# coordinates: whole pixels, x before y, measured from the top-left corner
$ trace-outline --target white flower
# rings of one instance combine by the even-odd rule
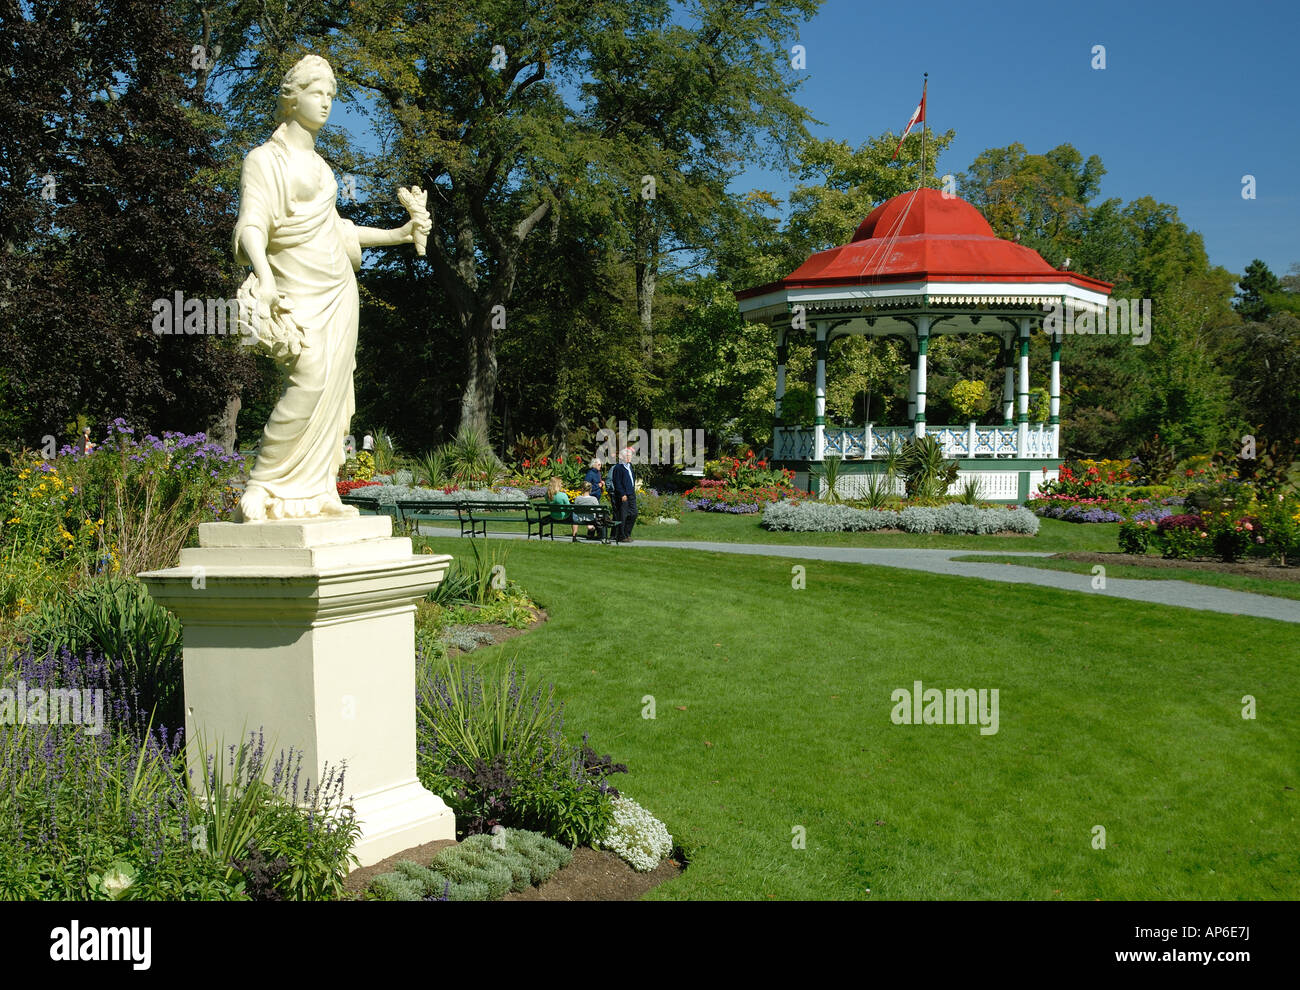
[[[631,798],[624,796],[612,800],[613,819],[605,835],[597,844],[602,848],[612,850],[636,870],[642,872],[653,870],[672,850],[672,838],[664,824]]]
[[[116,901],[132,886],[136,877],[135,871],[128,866],[116,864],[104,874],[101,885],[103,892]]]

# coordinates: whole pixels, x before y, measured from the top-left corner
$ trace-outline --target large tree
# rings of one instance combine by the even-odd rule
[[[595,38],[588,66],[591,79],[583,84],[585,125],[598,133],[605,156],[603,168],[618,188],[611,202],[634,272],[641,355],[645,369],[656,369],[654,306],[661,277],[672,280],[702,263],[718,236],[728,180],[761,155],[772,164],[788,164],[791,150],[807,137],[808,114],[793,98],[798,85],[787,60],[788,45],[798,36],[799,23],[816,12],[821,0],[787,0],[775,3],[756,0],[695,0],[684,13],[663,0],[642,0],[627,4],[627,21]]]
[[[1262,321],[1268,318],[1273,308],[1269,297],[1281,291],[1281,282],[1262,259],[1254,259],[1247,267],[1238,284],[1238,292],[1233,304],[1238,313],[1247,321]]]
[[[211,166],[212,120],[191,85],[191,44],[170,12],[144,0],[72,0],[56,3],[3,2],[0,7],[0,116],[0,334],[0,372],[6,391],[8,441],[36,445],[43,434],[59,435],[78,415],[102,422],[118,414],[150,428],[197,429],[208,426],[250,367],[232,338],[152,333],[155,300],[173,301],[175,293],[202,299],[229,295],[222,251],[230,230],[230,202],[206,180]]]

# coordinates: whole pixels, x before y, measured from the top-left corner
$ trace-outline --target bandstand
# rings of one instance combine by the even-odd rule
[[[847,498],[862,494],[868,475],[884,470],[880,458],[915,436],[933,436],[960,468],[956,488],[972,476],[979,479],[982,498],[991,501],[1024,501],[1041,481],[1056,477],[1060,450],[1060,364],[1062,333],[1050,333],[1049,421],[1029,423],[1030,336],[1053,307],[1105,308],[1112,285],[1074,272],[1054,269],[1034,250],[995,236],[987,221],[969,202],[934,189],[921,188],[884,201],[861,223],[850,243],[814,254],[784,279],[735,294],[745,319],[770,324],[778,334],[773,461],[794,471],[801,488],[817,484],[812,472],[828,457],[842,457],[837,491]],[[836,426],[826,424],[826,362],[832,340],[854,334],[901,338],[911,352],[907,424]],[[994,334],[1001,340],[1004,375],[1001,425],[932,425],[926,421],[927,355],[930,339],[943,334]],[[782,419],[788,349],[792,334],[810,334],[816,360],[814,423],[790,424]]]

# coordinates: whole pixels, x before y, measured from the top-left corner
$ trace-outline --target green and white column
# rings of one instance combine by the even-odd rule
[[[914,435],[918,438],[925,436],[926,389],[927,385],[927,361],[929,330],[933,319],[929,316],[919,316],[917,322],[916,385],[915,392],[916,405],[914,419]]]
[[[1055,458],[1060,456],[1059,438],[1060,434],[1060,364],[1062,341],[1062,335],[1058,332],[1053,332],[1051,339],[1051,362],[1049,396],[1050,400],[1051,456]]]
[[[907,418],[908,422],[914,422],[916,414],[917,370],[917,349],[913,344],[909,344],[909,369]]]
[[[1003,411],[1004,419],[1003,426],[1008,428],[1014,424],[1015,405],[1015,364],[1016,348],[1014,335],[1008,333],[1002,337],[1002,354],[1004,369]]]
[[[818,462],[822,461],[824,453],[825,431],[826,362],[829,348],[828,336],[829,322],[823,320],[816,323],[816,347],[814,442],[813,459]]]
[[[1029,397],[1029,351],[1031,322],[1029,317],[1022,317],[1019,321],[1019,350],[1018,431],[1017,456],[1022,458],[1026,456],[1028,445]]]
[[[786,389],[786,369],[788,358],[788,331],[785,327],[778,331],[776,354],[777,359],[774,407],[773,454],[778,457],[783,449],[781,441],[781,435],[783,431],[783,402]]]

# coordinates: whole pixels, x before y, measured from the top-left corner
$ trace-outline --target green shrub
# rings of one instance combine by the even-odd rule
[[[543,831],[567,842],[587,842],[603,824],[609,797],[617,793],[603,783],[606,776],[627,770],[583,744],[577,748],[565,741],[561,730],[563,711],[551,687],[532,687],[513,664],[490,669],[463,662],[422,659],[417,675],[418,771],[424,785],[445,799],[456,815],[461,836],[489,831],[496,825]]]
[[[961,422],[965,422],[982,416],[991,406],[993,398],[985,381],[978,380],[959,380],[950,389],[948,395],[949,403]]]
[[[967,478],[960,487],[956,502],[966,505],[978,505],[981,499],[981,483],[978,477],[973,476]]]
[[[377,428],[373,433],[373,471],[375,475],[392,475],[397,468],[398,453],[396,444],[392,437],[386,430]]]
[[[110,690],[122,698],[134,698],[134,707],[145,723],[152,714],[155,725],[178,727],[184,725],[183,670],[181,624],[170,611],[155,602],[141,582],[131,578],[107,575],[79,589],[46,601],[40,609],[25,618],[22,624],[38,654],[66,648],[79,657],[89,653],[101,654],[120,665]]]
[[[1163,557],[1170,559],[1187,560],[1200,556],[1207,556],[1212,549],[1203,521],[1199,515],[1189,513],[1166,517],[1157,522],[1157,537]]]
[[[1175,496],[1177,492],[1173,486],[1156,484],[1124,486],[1120,488],[1120,496],[1134,500],[1148,499],[1153,501],[1157,501]]]
[[[830,456],[823,459],[823,466],[821,472],[810,470],[810,474],[818,483],[814,488],[820,501],[826,504],[835,504],[841,500],[837,489],[840,471],[844,459],[839,456]]]
[[[642,524],[655,525],[660,518],[671,519],[680,519],[684,510],[682,496],[674,494],[654,494],[644,491],[637,495],[638,509],[638,519]]]
[[[909,498],[933,498],[945,496],[959,473],[956,461],[948,461],[944,456],[942,447],[933,436],[924,436],[919,438],[912,438],[905,443],[899,456],[899,467],[905,478],[906,492]]]
[[[570,846],[591,845],[608,827],[612,814],[610,800],[605,792],[585,781],[574,780],[565,767],[546,768],[542,777],[525,776],[513,790],[513,802],[530,826]]]
[[[1300,556],[1300,497],[1294,494],[1286,494],[1278,492],[1264,497],[1260,502],[1258,512],[1264,549],[1275,560],[1281,564],[1294,563]]]
[[[881,509],[887,507],[895,497],[893,493],[893,476],[887,472],[871,474],[867,477],[863,497],[855,503],[860,507],[868,509]]]
[[[1120,551],[1127,554],[1144,555],[1148,550],[1154,530],[1154,524],[1146,521],[1141,522],[1127,521],[1120,525],[1118,533],[1118,543]]]

